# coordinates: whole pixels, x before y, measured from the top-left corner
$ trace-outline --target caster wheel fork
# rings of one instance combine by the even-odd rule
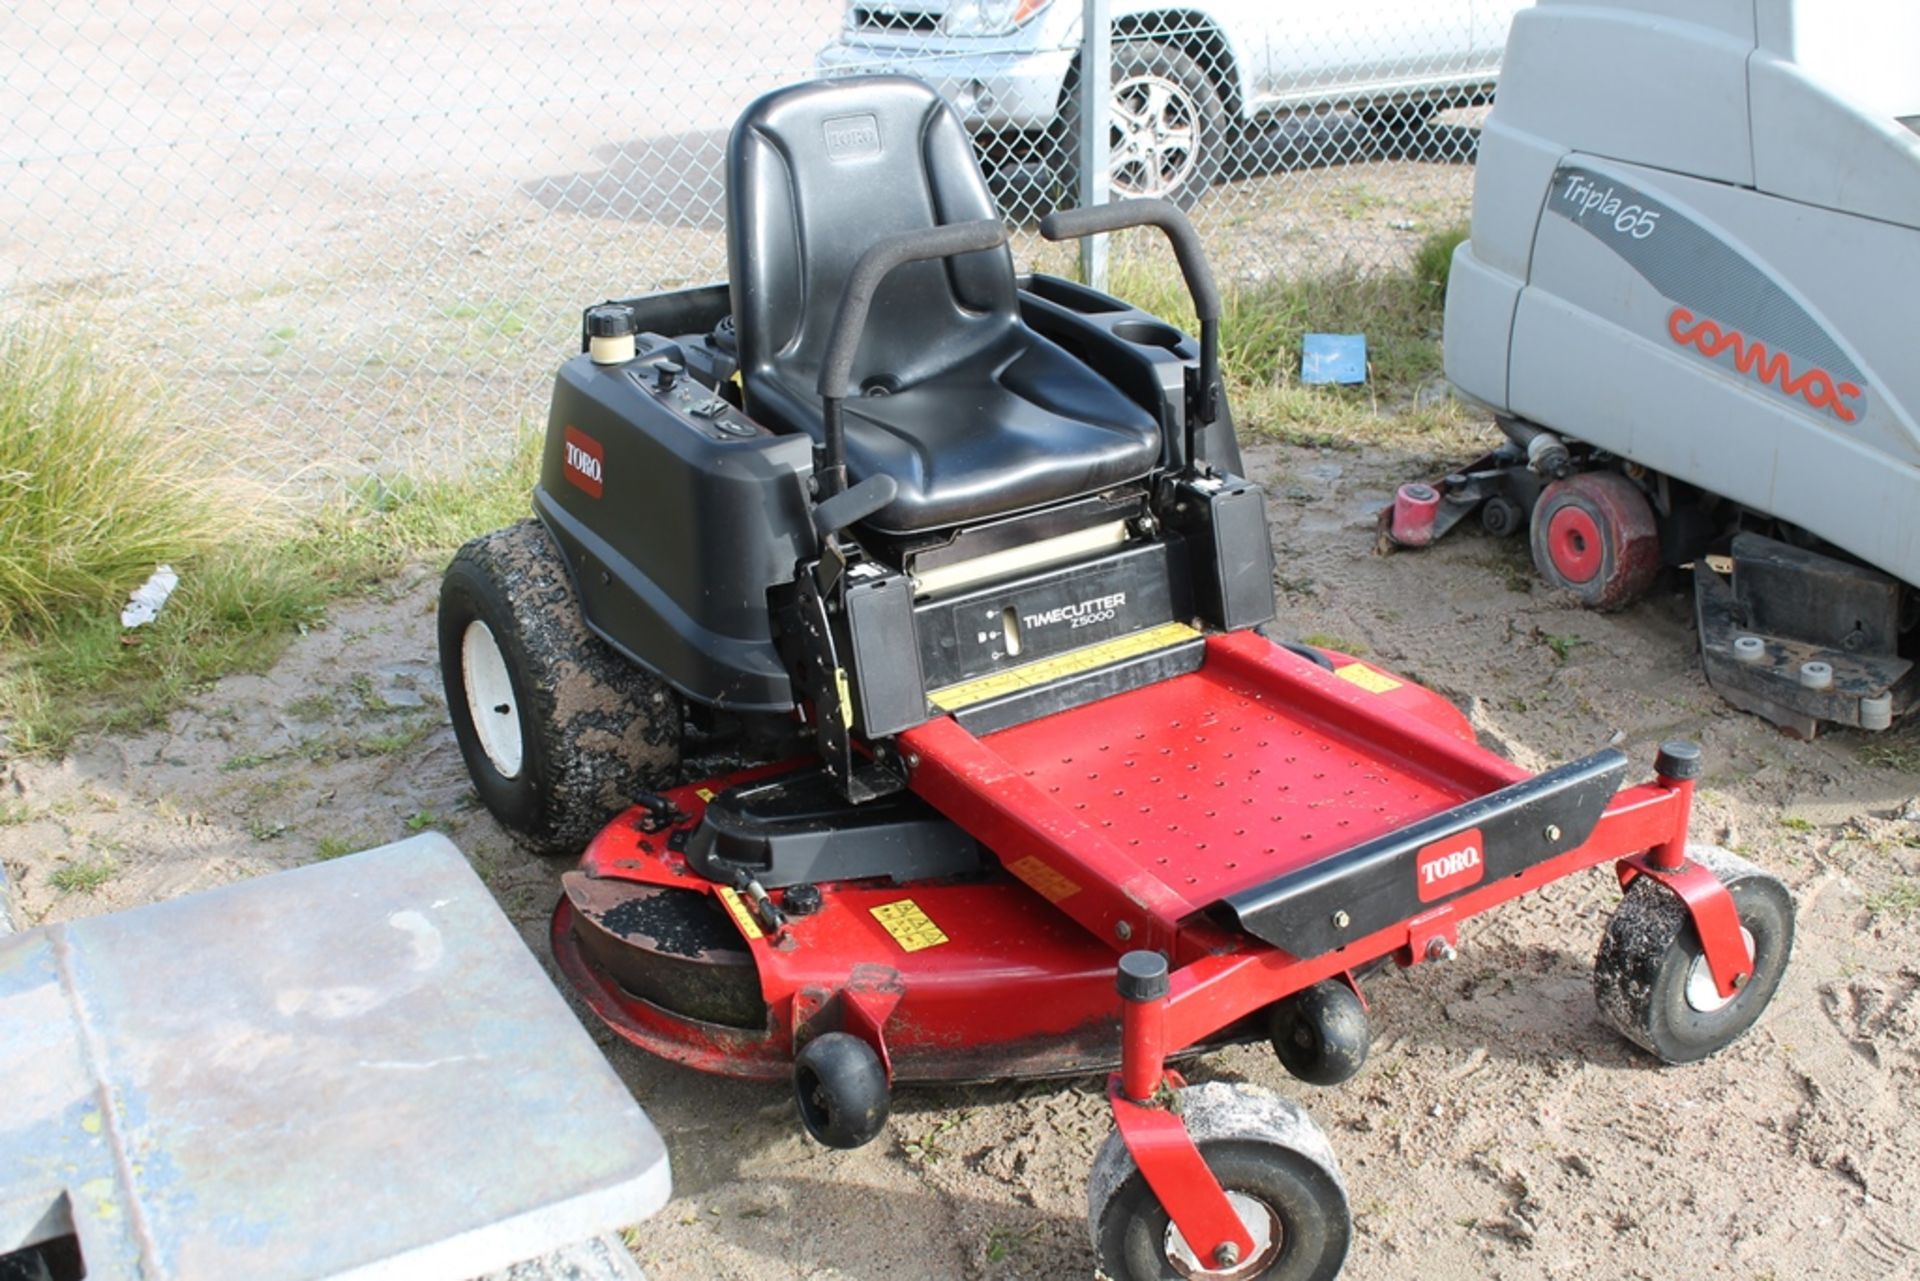
[[[1136,1122],[1121,1116],[1122,1130],[1111,1135],[1097,1157],[1089,1182],[1089,1232],[1101,1270],[1114,1281],[1324,1281],[1338,1275],[1351,1241],[1351,1218],[1344,1185],[1328,1140],[1301,1107],[1278,1095],[1249,1086],[1210,1083],[1177,1090],[1173,1127],[1184,1125],[1187,1151],[1195,1153],[1224,1196],[1251,1248],[1221,1247],[1203,1259],[1174,1222],[1154,1185],[1168,1181],[1165,1168],[1144,1172],[1129,1141]],[[1116,1110],[1132,1105],[1117,1097]]]

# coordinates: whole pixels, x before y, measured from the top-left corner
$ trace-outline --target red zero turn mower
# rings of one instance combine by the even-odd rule
[[[1331,1086],[1360,1068],[1370,1040],[1359,976],[1452,955],[1465,919],[1572,872],[1611,863],[1626,891],[1595,961],[1599,1008],[1631,1038],[1668,1062],[1709,1055],[1751,1027],[1777,988],[1793,941],[1793,903],[1779,881],[1729,854],[1686,844],[1697,749],[1668,743],[1643,784],[1614,750],[1535,776],[1482,749],[1462,715],[1436,695],[1352,658],[1269,642],[1273,565],[1261,491],[1244,479],[1217,368],[1219,299],[1192,228],[1170,204],[1138,200],[1049,216],[1050,240],[1151,225],[1171,239],[1202,324],[1198,342],[1122,302],[1053,276],[1018,276],[962,125],[925,84],[889,76],[802,85],[758,100],[733,131],[727,168],[731,283],[589,307],[581,354],[559,372],[534,520],[474,541],[453,560],[441,593],[440,647],[454,727],[481,797],[531,847],[583,856],[552,919],[553,948],[570,982],[610,1027],[651,1053],[713,1073],[793,1081],[803,1125],[822,1143],[851,1148],[877,1136],[896,1084],[1107,1072],[1116,1129],[1092,1167],[1089,1223],[1100,1267],[1114,1278],[1332,1277],[1349,1247],[1348,1195],[1326,1140],[1295,1102],[1248,1086],[1185,1084],[1171,1062],[1218,1045],[1265,1038],[1299,1079]],[[729,773],[651,792],[676,774],[683,733],[734,757]]]

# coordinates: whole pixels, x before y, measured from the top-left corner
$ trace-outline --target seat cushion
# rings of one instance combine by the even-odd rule
[[[855,359],[845,415],[849,473],[854,482],[883,472],[897,481],[898,497],[867,524],[885,532],[914,534],[1075,498],[1140,477],[1157,463],[1161,448],[1156,418],[1020,320],[1010,251],[1003,245],[945,260],[911,262],[889,273],[876,290]],[[867,248],[886,235],[998,215],[959,116],[931,87],[915,79],[881,76],[811,83],[773,91],[749,106],[734,129],[728,151],[728,247],[738,346],[749,411],[772,425],[822,438],[819,367],[848,277]]]
[[[849,475],[853,482],[884,472],[899,486],[895,500],[866,522],[884,533],[911,533],[948,527],[1077,498],[1140,478],[1160,460],[1160,430],[1155,418],[1054,343],[1017,323],[992,345],[910,387],[887,394],[868,394],[845,402],[845,426]],[[754,411],[820,438],[819,401],[799,398],[777,377],[749,377],[747,390]]]

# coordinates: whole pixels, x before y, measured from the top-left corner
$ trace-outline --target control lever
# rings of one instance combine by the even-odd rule
[[[897,495],[898,487],[894,477],[879,472],[819,503],[813,509],[812,517],[816,530],[823,539],[831,540],[832,536],[885,508]]]

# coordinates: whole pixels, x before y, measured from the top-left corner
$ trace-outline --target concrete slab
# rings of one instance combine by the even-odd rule
[[[649,1217],[669,1196],[668,1162],[660,1139],[458,851],[444,837],[433,835],[159,904],[0,938],[0,1253],[70,1232],[78,1237],[90,1280],[470,1278]]]

